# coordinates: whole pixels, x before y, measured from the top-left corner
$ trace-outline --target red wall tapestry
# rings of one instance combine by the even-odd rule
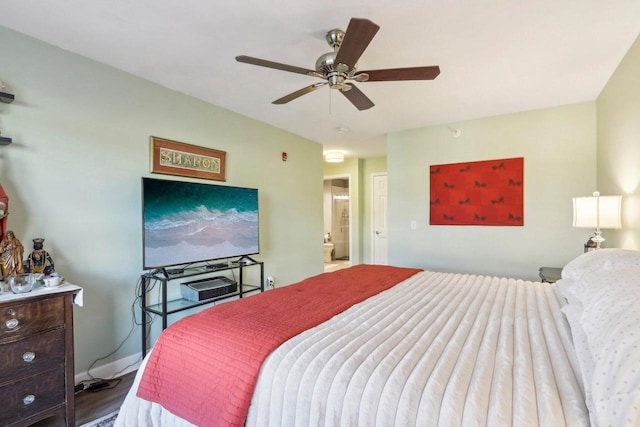
[[[520,158],[504,159],[430,166],[430,225],[474,225],[497,226],[524,226],[523,212],[523,173],[524,159]]]

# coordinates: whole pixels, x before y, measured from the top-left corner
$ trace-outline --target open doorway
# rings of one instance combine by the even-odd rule
[[[349,182],[349,176],[345,177],[328,177],[324,179],[323,203],[324,207],[324,255],[325,271],[333,271],[341,268],[345,268],[351,265],[350,255],[351,249],[351,202]]]

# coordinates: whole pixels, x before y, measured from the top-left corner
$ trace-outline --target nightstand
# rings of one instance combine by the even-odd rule
[[[0,415],[0,426],[25,426],[54,415],[61,415],[65,420],[66,427],[75,426],[74,389],[73,308],[74,298],[81,288],[68,284],[52,289],[40,288],[28,293],[15,295],[6,293],[0,294],[0,400],[3,406]]]
[[[539,275],[542,282],[553,283],[561,279],[562,268],[550,267],[539,267]]]

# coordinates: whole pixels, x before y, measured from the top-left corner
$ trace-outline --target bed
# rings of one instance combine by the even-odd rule
[[[562,280],[554,284],[487,276],[426,271],[394,267],[362,265],[313,277],[302,282],[237,301],[226,303],[181,320],[164,331],[142,365],[120,411],[115,426],[513,426],[638,426],[640,417],[640,252],[620,249],[604,249],[579,256],[564,267]]]

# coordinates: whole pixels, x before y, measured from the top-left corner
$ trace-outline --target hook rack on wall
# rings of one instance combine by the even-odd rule
[[[0,91],[0,102],[6,103],[8,104],[13,102],[15,98],[15,95]]]
[[[8,104],[12,103],[16,97],[12,94],[0,91],[0,102]],[[8,145],[12,143],[12,139],[10,138],[4,137],[0,135],[0,145]]]

